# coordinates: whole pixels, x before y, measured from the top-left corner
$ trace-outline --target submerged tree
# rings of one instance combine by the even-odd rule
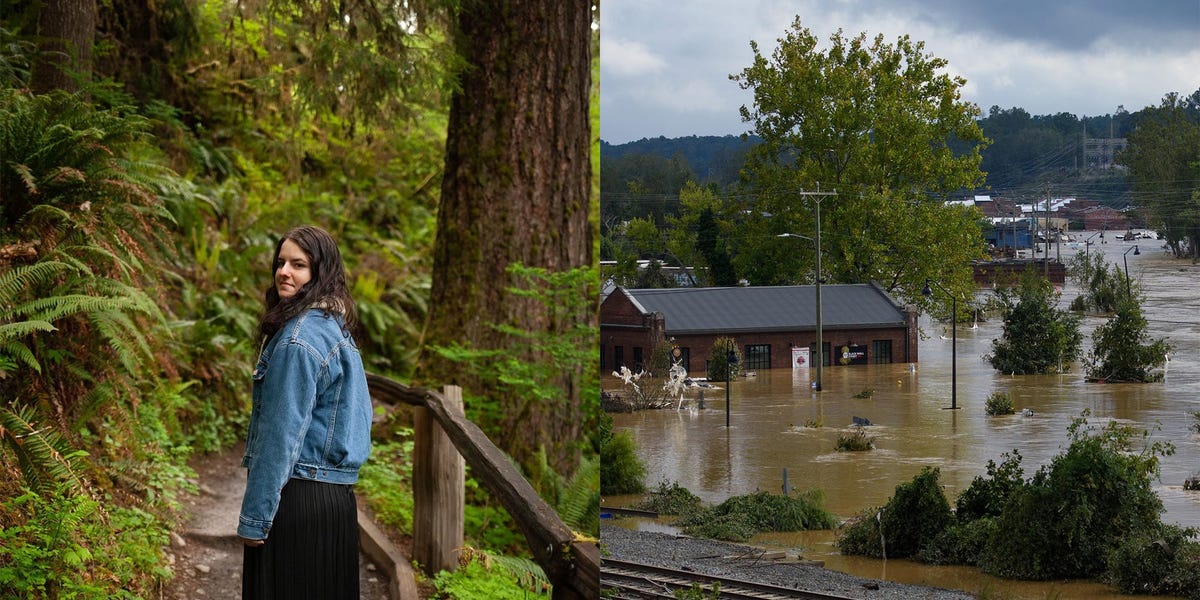
[[[1069,370],[1069,364],[1078,358],[1081,350],[1080,317],[1056,307],[1059,294],[1048,280],[1031,271],[1026,271],[1015,287],[998,289],[994,301],[1000,312],[1003,322],[1002,338],[993,340],[991,354],[984,357],[998,371],[1013,374],[1041,374]]]
[[[1080,312],[1112,313],[1116,311],[1120,303],[1132,289],[1131,284],[1118,268],[1105,262],[1103,252],[1097,251],[1096,255],[1084,254],[1076,254],[1069,262],[1067,270],[1069,276],[1076,280],[1082,291],[1071,303],[1071,309]]]
[[[1085,364],[1088,380],[1106,382],[1142,382],[1161,381],[1164,373],[1152,371],[1166,364],[1171,347],[1164,337],[1151,341],[1146,333],[1147,321],[1143,315],[1140,304],[1135,298],[1126,298],[1118,307],[1115,315],[1107,322],[1097,327],[1093,334],[1094,346]]]

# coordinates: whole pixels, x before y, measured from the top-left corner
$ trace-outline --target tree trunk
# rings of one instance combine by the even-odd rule
[[[90,81],[92,66],[92,52],[97,20],[96,0],[49,0],[42,3],[38,19],[39,51],[34,63],[31,78],[31,88],[34,93],[42,94],[57,90],[78,91],[83,83]]]
[[[496,331],[492,325],[506,323],[531,332],[562,333],[578,322],[595,324],[597,317],[592,309],[554,323],[542,305],[509,293],[514,281],[505,271],[513,262],[558,272],[593,264],[594,234],[589,220],[590,162],[590,2],[547,0],[516,0],[502,3],[466,2],[458,19],[457,44],[468,64],[461,78],[461,90],[452,97],[436,242],[429,322],[424,345],[464,344],[474,348],[523,352],[510,337]],[[498,423],[482,423],[499,447],[527,466],[539,447],[545,448],[549,464],[561,473],[572,472],[579,458],[575,445],[581,434],[580,373],[563,373],[560,383],[566,391],[566,398],[543,403],[506,394],[493,382],[471,380],[462,368],[424,352],[417,373],[431,385],[462,385],[466,395],[498,400],[502,408]],[[524,353],[517,357],[535,362],[539,357]]]

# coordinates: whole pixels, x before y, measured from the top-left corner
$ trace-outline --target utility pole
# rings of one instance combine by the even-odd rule
[[[823,389],[822,376],[824,359],[823,350],[822,313],[822,303],[821,288],[823,276],[821,266],[822,255],[821,244],[821,232],[820,203],[824,196],[836,196],[838,192],[821,192],[819,182],[815,192],[806,192],[802,190],[798,193],[802,197],[809,196],[814,198],[816,227],[815,245],[816,253],[816,353],[817,374],[815,384],[815,390],[819,392]]]

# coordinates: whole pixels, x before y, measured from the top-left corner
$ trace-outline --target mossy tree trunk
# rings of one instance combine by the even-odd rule
[[[540,303],[515,296],[509,290],[515,283],[505,269],[514,262],[555,272],[593,264],[594,234],[589,219],[589,194],[591,182],[589,108],[591,3],[548,0],[517,0],[498,4],[469,1],[462,8],[455,33],[460,52],[467,62],[459,91],[452,98],[446,146],[446,161],[438,218],[430,309],[425,345],[469,344],[472,348],[524,352],[526,361],[540,360],[492,326],[502,322],[530,332],[563,333],[580,322],[596,324],[596,311],[583,311],[567,319],[552,320]],[[417,377],[428,385],[456,384],[464,387],[468,396],[481,396],[501,402],[498,422],[481,424],[502,449],[527,466],[539,447],[545,447],[549,464],[560,472],[571,472],[579,459],[575,444],[581,435],[580,373],[562,373],[560,384],[567,398],[547,401],[527,400],[505,392],[496,382],[477,380],[464,369],[424,351]]]
[[[38,14],[38,28],[39,52],[33,66],[31,81],[32,92],[42,94],[57,90],[77,91],[81,83],[91,79],[92,48],[96,32],[97,12],[95,0],[57,0],[43,3]]]

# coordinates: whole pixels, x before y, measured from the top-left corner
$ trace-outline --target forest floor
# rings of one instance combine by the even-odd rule
[[[175,577],[166,583],[161,597],[165,600],[234,599],[241,597],[241,584],[243,548],[236,536],[237,521],[245,486],[245,471],[240,465],[243,448],[239,445],[225,451],[197,456],[189,463],[197,475],[198,493],[186,495],[181,501],[182,509],[187,516],[179,531],[172,533],[170,552]],[[365,600],[389,600],[386,578],[367,556],[360,554],[360,599]],[[407,556],[409,549],[401,547],[401,551]],[[361,497],[358,506],[365,507]]]

